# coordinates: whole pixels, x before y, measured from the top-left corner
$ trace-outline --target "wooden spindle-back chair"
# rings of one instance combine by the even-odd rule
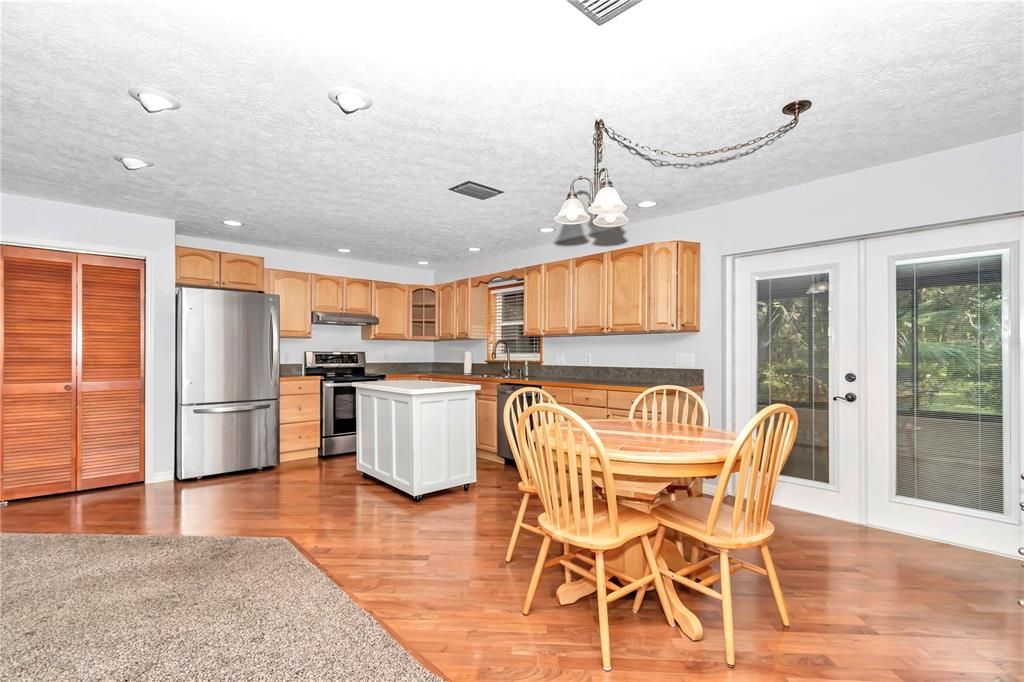
[[[608,604],[628,594],[645,590],[650,583],[654,582],[667,622],[673,623],[665,590],[648,535],[657,530],[657,523],[650,514],[617,504],[615,482],[603,443],[590,426],[570,409],[556,404],[542,403],[526,408],[518,424],[521,454],[545,511],[537,520],[545,534],[524,604],[524,615],[530,610],[541,574],[545,567],[559,564],[596,585],[603,669],[610,670],[610,638],[608,626]],[[638,578],[606,570],[604,552],[618,548],[638,538],[647,561],[648,573]],[[573,551],[550,562],[546,561],[551,539],[588,552]],[[608,581],[608,575],[618,578],[623,586]],[[596,494],[595,485],[600,482],[604,496]],[[574,559],[584,562],[581,566]]]
[[[629,418],[655,422],[660,421],[701,426],[709,426],[709,412],[701,397],[695,392],[685,387],[672,385],[658,385],[645,390],[634,399],[629,412]]]
[[[666,569],[664,575],[689,588],[718,599],[722,602],[727,664],[731,667],[735,664],[731,585],[731,573],[743,568],[768,577],[783,625],[789,627],[789,619],[778,578],[768,545],[776,530],[768,518],[778,479],[795,442],[798,425],[797,412],[788,405],[774,404],[759,411],[738,435],[722,467],[714,497],[690,498],[657,507],[652,513],[660,524],[654,550],[659,551],[667,528],[674,530],[702,543],[707,557],[674,572]],[[755,547],[760,549],[764,567],[731,557],[730,551]],[[719,565],[719,573],[702,577],[698,583],[689,576],[708,570],[716,561]],[[736,481],[734,501],[730,506],[725,500],[730,476]],[[713,590],[710,585],[721,581],[721,592]]]
[[[511,562],[521,529],[523,529],[542,536],[544,532],[534,525],[524,522],[531,495],[536,494],[536,487],[523,461],[518,442],[518,433],[517,429],[520,417],[527,407],[539,403],[557,403],[550,393],[535,387],[525,387],[517,390],[509,396],[504,406],[502,418],[507,440],[520,477],[518,488],[522,495],[520,506],[505,557],[506,562]]]

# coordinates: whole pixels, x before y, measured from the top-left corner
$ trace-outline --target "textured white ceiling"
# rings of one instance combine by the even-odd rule
[[[1022,4],[1015,2],[817,2],[700,3],[646,0],[605,26],[596,26],[564,0],[376,2],[4,4],[2,46],[2,184],[6,191],[174,218],[181,233],[324,253],[348,246],[354,258],[408,265],[423,257],[441,265],[472,259],[465,247],[483,246],[482,257],[555,240],[536,231],[551,222],[571,177],[589,170],[593,119],[598,116],[633,139],[675,149],[699,149],[743,140],[782,124],[781,105],[800,96],[815,103],[798,128],[781,142],[740,161],[701,170],[656,169],[609,143],[605,163],[627,203],[656,198],[655,209],[631,208],[626,237],[642,243],[644,220],[1023,130]],[[155,86],[182,100],[178,111],[148,116],[126,93],[133,84]],[[339,85],[362,88],[374,97],[374,108],[345,117],[326,96]],[[451,193],[446,188],[469,179],[502,189],[504,194],[483,202]],[[156,166],[127,173],[111,157],[121,153],[142,156]],[[243,220],[240,230],[220,225],[223,217]]]

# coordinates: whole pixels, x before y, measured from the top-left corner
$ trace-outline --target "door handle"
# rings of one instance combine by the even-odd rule
[[[270,407],[269,402],[257,405],[240,405],[216,407],[193,409],[194,413],[201,414],[214,414],[231,413],[246,412],[267,409]]]
[[[851,403],[855,402],[857,399],[857,395],[851,392],[849,392],[841,396],[833,396],[832,400],[835,401],[842,400]]]

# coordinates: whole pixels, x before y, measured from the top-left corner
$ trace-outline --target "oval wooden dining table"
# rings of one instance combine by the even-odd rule
[[[682,488],[683,480],[718,476],[728,453],[736,438],[736,433],[706,427],[660,422],[646,422],[639,419],[616,418],[587,420],[605,446],[610,469],[614,477],[618,503],[646,511],[672,500],[675,490]],[[674,621],[684,635],[695,641],[703,638],[703,630],[699,620],[680,600],[673,581],[665,581]],[[646,572],[645,560],[639,542],[635,541],[618,550],[606,552],[608,566],[627,575],[639,575]],[[596,590],[593,584],[579,580],[564,583],[558,587],[557,596],[560,604],[572,603]],[[674,570],[687,563],[675,543],[665,542],[658,560]]]

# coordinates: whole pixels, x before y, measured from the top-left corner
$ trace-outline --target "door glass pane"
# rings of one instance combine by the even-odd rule
[[[999,254],[896,264],[896,495],[999,513],[1003,513],[1003,455],[1002,258]]]
[[[798,414],[799,426],[795,445],[783,471],[784,475],[820,482],[830,482],[829,461],[829,275],[825,273],[758,280],[757,285],[758,346],[757,383],[758,409],[774,403],[785,403],[795,408]]]

